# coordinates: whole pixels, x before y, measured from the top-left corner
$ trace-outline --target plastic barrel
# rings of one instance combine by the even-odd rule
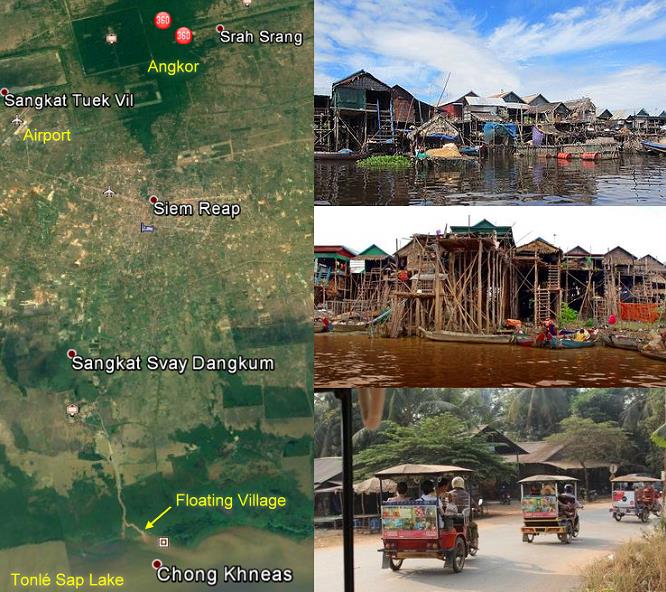
[[[573,155],[571,153],[559,152],[557,155],[557,159],[563,159],[567,160],[572,158]]]
[[[596,160],[600,157],[598,152],[585,152],[587,153],[583,153],[581,158],[584,160]]]

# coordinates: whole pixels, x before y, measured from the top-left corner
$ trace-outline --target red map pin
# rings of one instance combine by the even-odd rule
[[[156,14],[154,18],[154,23],[157,28],[164,30],[169,28],[172,23],[172,17],[168,12],[162,11]]]
[[[186,45],[191,43],[193,38],[193,33],[189,28],[185,27],[181,27],[177,29],[175,37],[177,42],[182,45]]]

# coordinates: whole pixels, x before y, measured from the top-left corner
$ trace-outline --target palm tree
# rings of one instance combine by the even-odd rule
[[[559,422],[569,415],[570,405],[570,396],[566,389],[529,388],[516,391],[510,394],[506,415],[506,419],[510,428],[522,437],[539,439],[554,432]]]

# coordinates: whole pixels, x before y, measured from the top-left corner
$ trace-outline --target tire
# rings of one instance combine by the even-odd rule
[[[526,534],[526,541],[529,543],[533,543],[535,538],[535,534]]]
[[[613,517],[616,521],[620,522],[621,521],[623,516],[622,514],[614,513],[613,512]]]
[[[642,510],[639,515],[639,520],[640,518],[641,522],[646,523],[649,521],[649,512],[645,510]]]
[[[558,539],[564,544],[570,544],[572,540],[573,536],[573,528],[571,524],[567,524],[566,531],[565,533],[558,533]]]
[[[653,512],[655,516],[660,517],[661,517],[663,510],[662,506],[661,504],[657,504],[654,509]]]
[[[451,552],[450,556],[451,558],[451,566],[454,573],[460,573],[463,569],[465,561],[466,553],[466,546],[465,542],[463,538],[459,536],[456,540],[454,548]]]
[[[399,571],[402,566],[404,560],[400,559],[396,560],[392,558],[389,558],[389,565],[391,570],[395,572]]]
[[[578,537],[580,530],[580,523],[578,522],[579,523],[574,523],[572,534],[573,538],[574,538]]]

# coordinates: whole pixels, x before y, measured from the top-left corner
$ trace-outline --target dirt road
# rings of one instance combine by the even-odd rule
[[[520,531],[521,519],[519,514],[502,515],[479,521],[480,539],[480,551],[476,557],[469,557],[461,574],[453,574],[450,568],[442,569],[442,563],[435,560],[406,559],[400,572],[381,569],[380,538],[366,538],[355,546],[355,570],[356,590],[360,592],[376,590],[383,592],[400,592],[422,590],[477,592],[563,592],[576,589],[580,581],[580,575],[590,561],[608,554],[621,543],[651,528],[657,519],[653,517],[647,525],[643,525],[637,518],[625,517],[621,524],[614,521],[608,511],[608,503],[590,504],[581,511],[581,534],[570,546],[560,543],[554,535],[537,537],[533,544],[523,543]],[[342,546],[315,549],[315,592],[343,592],[342,561]]]

